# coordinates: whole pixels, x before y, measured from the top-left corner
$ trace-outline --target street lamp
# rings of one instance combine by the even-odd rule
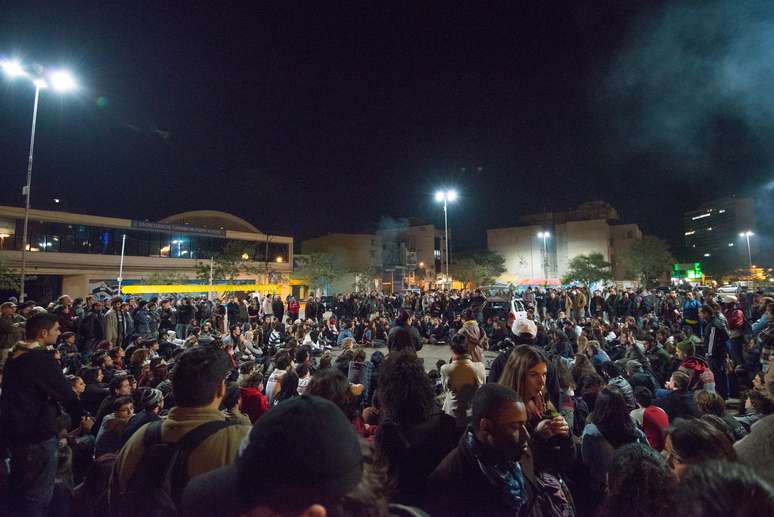
[[[21,276],[20,281],[20,302],[24,301],[25,295],[26,257],[28,242],[28,229],[34,145],[37,115],[40,91],[48,87],[50,82],[51,86],[58,92],[64,92],[71,91],[77,88],[76,82],[71,74],[64,70],[58,70],[48,74],[48,81],[44,78],[29,74],[17,60],[8,60],[0,63],[0,67],[8,78],[24,77],[30,79],[35,87],[32,122],[28,160],[26,185],[22,188],[25,199],[25,207],[23,231]]]
[[[446,190],[440,190],[435,193],[435,202],[443,202],[443,203],[445,234],[444,238],[445,242],[446,268],[446,274],[447,280],[451,278],[449,274],[449,254],[448,231],[448,214],[447,207],[448,203],[456,201],[458,197],[457,191],[453,189],[448,189]]]
[[[543,242],[543,259],[544,279],[546,286],[548,281],[548,264],[547,243],[547,239],[550,238],[550,232],[546,231],[544,232],[542,231],[537,234],[538,238],[541,238]]]
[[[746,240],[748,254],[748,258],[750,267],[751,275],[752,275],[753,262],[752,262],[750,242],[750,237],[756,235],[752,231],[748,230],[739,234],[740,237],[744,237]]]

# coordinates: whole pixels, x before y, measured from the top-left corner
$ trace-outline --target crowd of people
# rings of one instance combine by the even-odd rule
[[[409,292],[393,295],[371,292],[301,300],[259,293],[213,301],[201,297],[74,299],[66,295],[47,305],[10,300],[0,304],[0,456],[0,514],[40,516],[239,515],[430,516],[666,516],[678,509],[687,516],[774,515],[774,374],[769,366],[774,345],[774,299],[759,291],[739,297],[704,289],[654,290],[568,288],[528,289],[518,294],[527,314],[485,312],[486,293],[477,290]],[[427,365],[422,347],[432,348],[448,359]]]

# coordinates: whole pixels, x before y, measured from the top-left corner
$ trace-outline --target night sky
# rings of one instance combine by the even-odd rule
[[[419,218],[442,225],[442,210],[431,199],[436,185],[456,186],[462,199],[449,211],[458,249],[485,245],[485,228],[512,225],[523,212],[566,209],[586,200],[604,199],[618,208],[626,222],[638,222],[644,230],[680,244],[682,212],[716,196],[760,191],[771,179],[773,45],[772,8],[764,2],[647,2],[598,0],[571,2],[534,2],[516,7],[488,2],[407,2],[404,10],[395,3],[323,2],[257,2],[241,9],[168,2],[96,3],[89,8],[20,1],[0,16],[0,54],[50,66],[68,65],[84,87],[67,98],[45,91],[40,104],[33,184],[33,207],[45,207],[56,196],[72,211],[153,220],[188,209],[220,209],[244,217],[264,231],[304,238],[331,232],[372,230],[382,216]],[[0,203],[21,205],[34,88],[24,81],[3,81],[0,99]]]

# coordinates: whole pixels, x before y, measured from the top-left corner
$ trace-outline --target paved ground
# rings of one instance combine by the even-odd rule
[[[428,371],[434,369],[438,360],[449,362],[451,355],[450,348],[446,345],[437,345],[425,344],[418,354],[418,355],[424,362],[425,369]],[[488,370],[492,360],[496,357],[497,352],[485,351],[484,353],[486,365]],[[377,349],[371,348],[366,348],[368,359],[376,349],[387,355],[387,351],[386,347]],[[338,356],[342,352],[339,350],[332,350],[334,357]]]

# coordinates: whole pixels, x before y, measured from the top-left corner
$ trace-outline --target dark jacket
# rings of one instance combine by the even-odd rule
[[[63,374],[60,366],[50,353],[42,349],[22,349],[18,348],[5,364],[0,402],[0,431],[4,437],[15,443],[38,443],[56,436],[58,429],[59,404],[67,404],[76,396]]]
[[[377,447],[389,466],[390,479],[397,482],[391,498],[392,502],[411,505],[420,505],[424,499],[428,477],[445,456],[456,447],[461,431],[457,428],[454,418],[439,411],[424,422],[411,427],[401,426],[391,421],[386,421],[380,424],[375,438]]]
[[[671,391],[668,395],[655,401],[655,405],[661,407],[667,413],[670,422],[674,422],[675,419],[680,418],[688,419],[701,417],[702,413],[698,408],[694,399],[692,391]]]
[[[81,401],[84,409],[92,415],[96,415],[103,400],[109,393],[109,389],[103,383],[94,383],[90,384],[87,384],[84,392],[81,396]]]
[[[457,447],[449,453],[432,473],[429,480],[425,508],[433,517],[457,516],[462,517],[476,517],[480,516],[495,517],[514,517],[513,512],[503,498],[502,488],[494,486],[483,473],[471,451],[463,442],[464,434]],[[539,508],[535,503],[536,483],[527,452],[520,462],[526,480],[527,504],[518,517],[540,515]]]

